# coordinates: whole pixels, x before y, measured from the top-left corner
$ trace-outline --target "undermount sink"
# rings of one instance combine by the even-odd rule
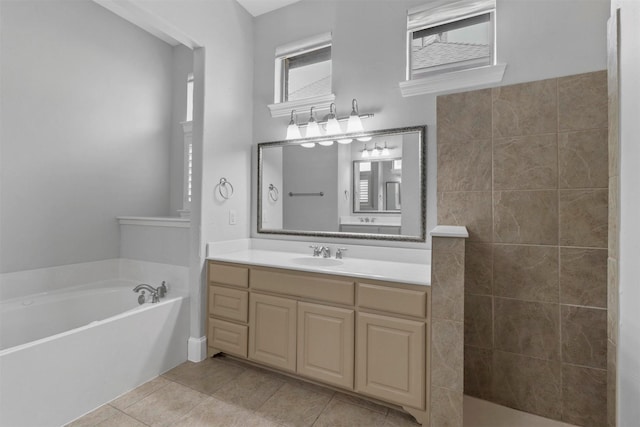
[[[297,264],[309,266],[325,267],[342,265],[343,261],[337,259],[331,258],[306,257],[305,257],[295,258],[292,261]]]

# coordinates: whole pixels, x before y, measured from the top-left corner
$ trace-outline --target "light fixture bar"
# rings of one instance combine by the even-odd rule
[[[368,114],[363,114],[359,115],[360,119],[367,119],[375,116],[374,115],[373,113],[366,113]],[[349,120],[349,117],[344,117],[340,118],[336,118],[338,122],[345,122]],[[315,122],[319,124],[317,125],[326,125],[328,121],[329,120],[325,120],[321,121],[317,121]],[[306,127],[308,123],[303,123],[305,124],[298,124],[298,127],[303,128],[301,127]]]

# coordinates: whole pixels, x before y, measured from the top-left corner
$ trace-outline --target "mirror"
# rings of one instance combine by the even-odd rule
[[[258,158],[257,231],[263,234],[358,238],[424,242],[425,238],[426,194],[426,126],[391,129],[339,136],[341,140],[352,140],[347,144],[328,141],[326,137],[262,143],[258,144]]]

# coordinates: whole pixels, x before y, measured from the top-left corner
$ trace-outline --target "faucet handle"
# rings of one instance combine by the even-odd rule
[[[321,249],[318,245],[310,245],[309,248],[313,249],[313,256],[316,257],[320,255]]]
[[[335,258],[338,259],[342,259],[343,257],[343,253],[349,249],[346,248],[338,248],[336,249]]]

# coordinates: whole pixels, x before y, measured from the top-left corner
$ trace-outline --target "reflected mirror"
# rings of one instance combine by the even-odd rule
[[[257,233],[309,236],[342,237],[408,241],[425,241],[426,190],[425,126],[367,132],[340,137],[342,141],[351,140],[348,144],[327,141],[326,138],[304,139],[263,143],[258,144],[258,204]]]

